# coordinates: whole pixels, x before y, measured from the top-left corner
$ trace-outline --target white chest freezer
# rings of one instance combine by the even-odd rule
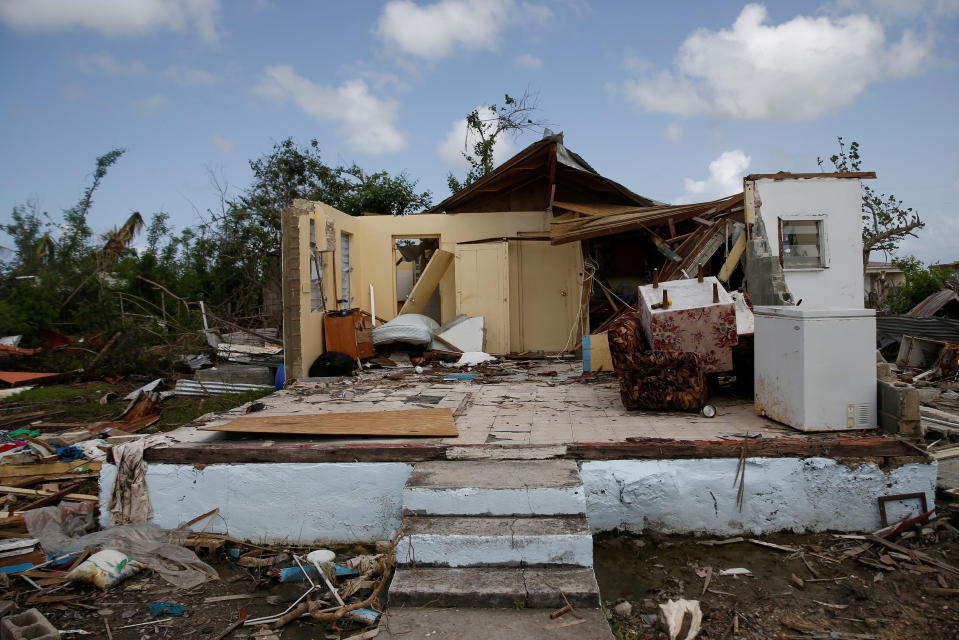
[[[758,306],[754,308],[755,320],[754,354],[755,362],[755,408],[758,413],[802,431],[834,431],[875,428],[877,417],[877,387],[875,347],[875,311],[870,309],[848,309],[783,306]]]

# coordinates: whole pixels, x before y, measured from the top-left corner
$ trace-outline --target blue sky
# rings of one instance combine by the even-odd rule
[[[671,202],[705,200],[739,190],[743,173],[818,170],[815,158],[835,152],[837,135],[861,142],[865,169],[877,171],[876,190],[895,194],[918,211],[928,225],[917,240],[908,239],[901,250],[931,262],[959,260],[959,126],[959,0],[835,0],[817,2],[588,2],[584,0],[393,0],[386,2],[288,2],[259,0],[0,0],[0,220],[7,221],[14,205],[33,199],[51,213],[73,205],[81,194],[97,156],[117,146],[128,150],[99,191],[90,220],[99,232],[121,222],[133,211],[169,213],[178,229],[198,222],[197,212],[219,206],[211,171],[235,194],[250,182],[249,162],[289,135],[302,144],[315,137],[328,163],[356,163],[368,170],[406,171],[439,200],[449,195],[444,178],[449,170],[463,172],[457,157],[465,113],[529,88],[538,95],[539,114],[600,172],[653,199]],[[499,149],[501,159],[536,138],[530,134]]]

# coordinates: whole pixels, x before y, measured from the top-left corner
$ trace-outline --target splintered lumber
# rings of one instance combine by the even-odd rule
[[[202,428],[208,430],[241,433],[285,434],[296,435],[413,436],[457,437],[458,433],[450,408],[431,408],[395,411],[336,413],[280,416],[247,416],[237,418],[227,424]]]
[[[46,497],[52,496],[61,492],[46,491],[0,485],[0,494],[7,494],[27,496]],[[62,496],[64,499],[96,502],[99,500],[98,496],[86,494],[79,494],[69,493]]]
[[[0,466],[0,479],[16,477],[36,476],[48,474],[59,474],[68,473],[74,469],[82,467],[92,471],[99,471],[103,463],[84,460],[79,460],[70,462],[57,462],[37,464],[21,465],[4,465]]]

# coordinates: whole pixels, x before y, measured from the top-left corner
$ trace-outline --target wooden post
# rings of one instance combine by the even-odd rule
[[[667,290],[664,287],[663,291],[662,304],[662,308],[664,309],[668,309],[669,307],[669,303]]]
[[[704,273],[703,264],[699,262],[697,273],[697,279],[699,283],[703,283],[704,279]]]
[[[659,287],[659,272],[658,268],[654,268],[653,275],[653,288],[655,289]]]
[[[712,286],[713,292],[713,303],[719,303],[720,301],[718,290],[718,284],[714,282]]]

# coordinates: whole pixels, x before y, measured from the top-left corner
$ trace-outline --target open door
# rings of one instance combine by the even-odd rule
[[[486,330],[486,351],[495,354],[508,354],[510,349],[509,253],[508,241],[494,241],[474,244],[457,244],[455,256],[455,281],[457,297],[456,313],[484,317]]]

